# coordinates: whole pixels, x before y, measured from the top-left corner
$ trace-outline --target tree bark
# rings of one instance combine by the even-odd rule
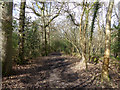
[[[43,1],[42,6],[43,4],[42,9],[42,14],[43,22],[43,26],[44,38],[45,39],[44,42],[45,55],[46,57],[47,55],[47,34],[45,21],[45,3]]]
[[[82,60],[84,60],[85,64],[86,70],[88,70],[87,60],[86,53],[86,35],[88,24],[89,12],[89,8],[87,6],[86,17],[85,24],[83,32],[83,36],[82,47]]]
[[[2,36],[1,45],[2,45],[1,50],[2,51],[1,54],[2,68],[3,75],[7,75],[11,72],[12,68],[12,29],[13,31],[12,26],[12,14],[13,6],[13,2],[3,2],[1,6],[2,6],[2,11],[1,9],[2,14],[2,18],[1,22],[2,20],[1,27],[2,25],[1,29],[2,29],[0,32]]]
[[[104,58],[102,68],[101,80],[104,81],[102,80],[109,81],[109,74],[108,69],[109,65],[110,51],[110,47],[111,41],[110,43],[111,39],[111,21],[112,9],[114,4],[114,0],[110,0],[108,9],[106,19],[106,29],[105,42],[105,47]]]
[[[24,40],[25,35],[24,31],[25,21],[25,10],[26,0],[21,0],[20,11],[19,25],[19,57],[21,61],[21,64],[24,60],[24,44],[25,38]]]
[[[94,30],[94,26],[95,20],[97,16],[97,13],[99,8],[99,4],[98,0],[95,2],[94,8],[95,7],[94,13],[93,16],[91,27],[91,32],[89,45],[89,53],[88,51],[89,55],[88,53],[89,57],[89,62],[90,60],[91,55],[91,51],[92,39]]]
[[[83,3],[84,7],[83,5],[83,11],[81,15],[80,24],[79,28],[80,32],[80,41],[82,41],[82,34],[81,34],[83,22],[82,23],[83,20],[83,18],[86,8],[85,4],[84,6],[84,1]]]
[[[3,60],[2,55],[2,42],[3,44],[2,39],[2,1],[0,4],[0,89],[2,89],[2,58]]]

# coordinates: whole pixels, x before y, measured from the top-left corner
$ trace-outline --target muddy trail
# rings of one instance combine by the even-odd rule
[[[40,57],[33,60],[30,60],[28,64],[26,65],[17,65],[13,67],[14,72],[11,76],[2,78],[2,87],[3,89],[8,88],[12,89],[17,88],[26,88],[32,90],[30,89],[37,88],[70,88],[74,89],[79,88],[85,88],[83,87],[90,88],[99,88],[103,87],[112,88],[119,88],[120,78],[117,74],[111,71],[110,76],[111,74],[111,79],[112,83],[108,85],[109,84],[102,85],[100,81],[100,75],[101,67],[101,63],[96,64],[96,65],[88,63],[89,67],[88,66],[88,71],[85,70],[85,68],[79,59],[75,57],[69,56],[64,56],[59,53],[53,53],[46,57]]]

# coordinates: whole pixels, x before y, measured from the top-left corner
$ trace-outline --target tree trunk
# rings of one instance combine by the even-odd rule
[[[3,60],[2,55],[2,42],[3,44],[2,39],[2,20],[1,22],[2,18],[2,3],[0,3],[0,90],[2,89],[2,58]]]
[[[86,33],[88,25],[88,21],[89,13],[88,7],[87,6],[86,17],[85,24],[83,32],[83,36],[82,49],[82,60],[84,60],[85,64],[86,70],[88,70],[87,62],[86,51]]]
[[[45,21],[45,3],[43,1],[42,5],[43,3],[42,12],[43,24],[44,37],[45,41],[44,42],[45,54],[46,57],[47,55],[47,34]]]
[[[86,9],[86,5],[85,7],[84,3],[83,1],[83,11],[81,15],[80,24],[79,31],[80,29],[80,44],[82,52],[81,56],[82,54],[82,61],[85,61],[85,57],[83,48],[81,47],[84,47],[82,39],[82,27],[83,23],[82,20],[83,22],[83,17]]]
[[[92,21],[91,30],[90,40],[89,45],[89,53],[88,51],[89,55],[88,53],[89,57],[89,61],[90,61],[91,53],[92,41],[93,37],[94,27],[95,20],[97,16],[97,14],[99,7],[99,3],[98,0],[95,4],[94,8],[95,6],[95,8]]]
[[[12,14],[13,6],[13,2],[3,2],[1,6],[2,6],[2,11],[1,9],[2,15],[2,20],[1,27],[2,25],[1,29],[2,29],[0,32],[2,36],[1,37],[2,41],[1,39],[1,46],[2,44],[1,51],[2,51],[1,54],[2,67],[2,71],[4,75],[7,75],[11,72],[12,68]]]
[[[26,0],[21,0],[20,11],[19,25],[19,57],[21,61],[22,64],[24,60],[24,44],[25,38],[24,40],[25,35],[24,31],[25,21],[25,10]]]
[[[109,74],[108,69],[109,65],[110,51],[110,45],[111,41],[110,43],[111,37],[111,21],[112,9],[114,4],[114,0],[110,0],[108,9],[106,19],[106,29],[105,42],[105,47],[104,58],[102,68],[101,80],[104,81],[102,80],[109,81]]]
[[[85,4],[84,6],[84,1],[83,3],[84,7],[83,5],[83,11],[81,15],[80,24],[80,28],[79,26],[80,32],[80,41],[82,41],[82,36],[81,31],[82,33],[82,28],[83,22],[82,23],[83,19],[83,18],[86,8]]]
[[[47,57],[47,33],[46,28],[44,28],[45,34],[45,54]]]
[[[51,38],[50,33],[51,35],[50,29],[51,29],[49,25],[48,29],[49,28],[48,36],[49,46],[49,53],[51,50],[51,40],[50,42]]]

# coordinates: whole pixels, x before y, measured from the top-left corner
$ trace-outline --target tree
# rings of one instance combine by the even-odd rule
[[[41,18],[42,25],[41,26],[42,30],[42,34],[44,34],[44,45],[43,43],[44,47],[46,57],[48,53],[48,51],[47,53],[48,49],[48,45],[47,34],[47,27],[49,27],[50,23],[56,18],[58,17],[60,13],[62,8],[63,8],[63,3],[61,3],[61,6],[55,15],[48,14],[49,11],[50,13],[51,9],[51,3],[47,2],[42,2],[36,1],[34,5],[33,3],[33,7],[29,7],[34,13],[35,15]],[[41,12],[37,12],[35,8],[39,9],[37,10]],[[50,9],[48,12],[48,7]]]
[[[1,20],[2,16],[2,3],[0,3],[0,77],[2,77],[2,29],[1,31],[2,24]],[[0,83],[0,89],[2,89],[2,83]],[[2,78],[0,78],[0,82],[2,82]]]
[[[24,44],[25,38],[24,40],[25,35],[24,31],[25,21],[25,10],[26,0],[21,0],[20,11],[19,25],[19,57],[21,62],[25,61],[24,60]]]
[[[99,9],[99,4],[98,0],[95,2],[94,8],[94,12],[92,21],[91,26],[91,32],[90,36],[89,49],[89,59],[90,61],[91,52],[90,54],[91,50],[92,38],[93,37],[94,27],[95,20],[97,16],[97,13]]]
[[[112,9],[114,4],[114,0],[110,0],[107,13],[106,20],[106,29],[105,42],[105,47],[104,58],[102,68],[101,80],[103,81],[104,80],[109,81],[109,74],[108,69],[109,65],[110,51],[110,46],[111,42],[110,44],[111,36],[111,21]]]
[[[118,14],[115,12],[116,15],[118,20],[118,25],[115,25],[114,23],[114,27],[117,31],[117,33],[115,33],[114,38],[116,38],[115,42],[112,44],[114,44],[114,48],[112,49],[114,49],[115,57],[118,57],[116,56],[120,57],[120,2],[119,0],[118,7]]]
[[[2,30],[0,32],[2,36],[1,38],[2,40],[1,41],[2,45],[1,50],[2,51],[1,54],[2,68],[3,75],[5,75],[11,72],[12,68],[12,14],[13,6],[13,2],[3,2],[1,6],[2,6],[2,11],[1,9],[2,15],[2,20],[1,25],[2,27],[1,28]]]
[[[25,22],[30,24],[26,25],[27,27],[25,29],[25,33],[26,33],[25,37],[24,50],[25,52],[24,53],[25,59],[33,58],[39,56],[41,52],[41,48],[40,50],[41,46],[41,41],[40,36],[41,36],[38,26],[39,26],[36,21],[30,22],[28,17],[28,19],[26,18],[27,21]]]
[[[82,33],[84,34],[82,35],[82,39],[81,38],[82,42],[81,43],[83,44],[81,45],[82,46],[82,59],[85,62],[86,70],[88,70],[88,66],[87,66],[87,57],[86,56],[87,53],[86,53],[86,32],[87,32],[87,27],[88,27],[88,18],[89,18],[89,11],[91,10],[89,9],[89,4],[86,3],[87,7],[86,7],[86,17],[85,18],[87,19],[85,20],[85,25],[84,25],[84,28]],[[82,40],[83,39],[83,40]]]
[[[90,6],[92,7],[88,6],[91,4],[86,2],[86,4],[84,0],[82,6],[82,7],[83,10],[81,14],[80,24],[76,23],[74,16],[71,14],[69,10],[65,11],[69,14],[71,21],[72,21],[74,25],[79,26],[79,35],[80,33],[79,37],[81,37],[79,39],[80,49],[81,47],[80,51],[81,49],[80,54],[82,58],[82,61],[85,65],[87,71],[87,60],[86,53],[87,55],[86,50],[87,52],[86,46],[87,38],[86,40],[87,36],[86,38],[87,34],[87,32],[86,34],[88,25],[89,13],[90,11],[94,5],[94,4]],[[82,21],[84,21],[83,18],[84,20],[84,15],[86,15],[85,19],[85,23]],[[80,50],[78,49],[77,49],[78,51]],[[74,45],[75,47],[75,44]]]

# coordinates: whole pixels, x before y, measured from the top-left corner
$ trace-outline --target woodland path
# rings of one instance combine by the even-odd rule
[[[15,73],[8,77],[3,77],[2,88],[29,88],[27,89],[36,88],[74,88],[91,87],[101,87],[100,84],[99,79],[99,75],[101,67],[101,64],[93,65],[95,64],[89,64],[89,69],[86,73],[85,69],[80,67],[80,65],[83,65],[79,63],[80,61],[80,60],[74,57],[70,56],[64,56],[59,53],[53,53],[46,57],[41,57],[28,61],[30,62],[26,65],[19,66],[19,65],[13,67]],[[114,77],[114,72],[113,75]]]

